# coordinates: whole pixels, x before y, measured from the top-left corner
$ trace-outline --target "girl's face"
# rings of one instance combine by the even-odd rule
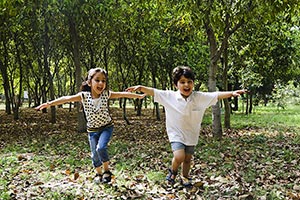
[[[178,81],[176,87],[180,92],[183,97],[186,98],[190,96],[193,90],[194,86],[194,81],[191,79],[187,78],[182,75]]]
[[[89,86],[91,87],[91,92],[93,97],[99,97],[101,93],[105,90],[107,82],[105,74],[101,72],[97,72],[93,77],[90,82]]]

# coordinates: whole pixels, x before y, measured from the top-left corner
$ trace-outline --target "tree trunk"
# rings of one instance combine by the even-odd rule
[[[136,105],[136,108],[137,116],[141,116],[142,115],[142,111],[143,99],[135,99],[134,101]]]
[[[79,37],[77,31],[76,25],[73,17],[69,16],[68,21],[69,19],[69,29],[71,38],[71,42],[73,46],[73,58],[75,66],[75,79],[76,87],[77,92],[79,92],[81,84],[81,77],[82,71],[81,73],[80,58],[80,52],[79,48],[80,46],[79,41]],[[76,106],[78,115],[77,114],[78,122],[78,131],[81,132],[85,132],[86,130],[86,122],[84,116],[83,110],[81,109],[80,108],[78,101],[75,105]]]
[[[48,77],[49,86],[50,98],[52,100],[55,98],[54,93],[53,78],[50,69],[48,60],[49,56],[50,40],[48,35],[49,31],[47,16],[45,16],[44,29],[44,53],[43,57],[44,59],[44,68]],[[55,106],[51,106],[51,123],[56,123],[56,110]],[[45,11],[47,8],[47,3],[45,6]]]
[[[130,123],[127,117],[126,110],[126,103],[127,99],[125,98],[123,98],[123,118],[126,122],[127,125],[130,125]]]
[[[253,96],[250,92],[250,94],[248,94],[249,98],[249,114],[251,114],[253,109]]]
[[[214,31],[213,26],[210,20],[211,15],[210,11],[212,10],[208,9],[207,8],[207,12],[205,12],[204,23],[204,25],[208,39],[209,46],[210,50],[210,56],[209,79],[209,86],[208,84],[209,91],[215,91],[216,89],[216,79],[217,69],[218,65],[217,64],[221,56],[221,55],[225,48],[227,48],[228,44],[228,40],[230,36],[231,35],[238,29],[241,27],[244,22],[243,18],[236,24],[232,27],[231,26],[232,24],[230,18],[230,14],[226,12],[225,19],[225,25],[223,34],[221,38],[222,38],[221,44],[219,48],[218,49],[216,35]],[[220,112],[219,103],[218,103],[214,106],[212,106],[213,116],[213,135],[216,137],[222,137],[222,130]],[[213,3],[213,0],[212,2],[209,3]],[[250,10],[250,5],[249,8]]]
[[[217,61],[218,61],[220,57],[219,53],[217,49],[217,44],[215,36],[213,31],[209,24],[206,24],[206,30],[208,38],[210,49],[210,60],[209,73],[208,88],[209,92],[215,92],[216,90],[216,82],[217,66]],[[213,136],[219,138],[223,137],[222,136],[221,115],[220,107],[218,101],[217,104],[212,106],[212,128]]]
[[[18,36],[16,35],[15,34],[15,38],[16,56],[19,67],[19,72],[20,76],[19,81],[19,94],[15,96],[14,102],[15,100],[14,107],[14,120],[18,120],[19,118],[19,109],[21,105],[21,99],[22,91],[23,85],[22,87],[23,79],[23,67],[20,53],[19,46]]]
[[[246,98],[246,115],[250,114],[249,113],[249,95],[247,95]]]
[[[237,111],[239,108],[238,101],[238,97],[234,97],[233,100],[234,107],[231,107],[232,110]],[[238,76],[235,75],[234,78],[235,76],[235,81],[234,85],[233,90],[235,90],[239,88],[239,80]]]
[[[157,87],[156,78],[157,70],[156,66],[152,68],[151,67],[152,80],[153,88],[156,88]],[[161,118],[159,110],[159,105],[156,101],[154,104],[155,114],[156,114],[156,118],[159,122],[161,119]]]
[[[7,114],[11,114],[12,113],[11,108],[10,90],[9,87],[9,80],[7,72],[8,62],[8,52],[6,43],[3,39],[2,43],[4,48],[4,64],[0,59],[0,68],[3,81],[4,92],[5,98],[5,110]]]
[[[228,68],[228,45],[227,43],[224,49],[223,56],[223,61],[222,63],[224,68],[223,69],[223,79],[224,91],[228,91],[228,81],[227,77],[229,75],[227,74]],[[224,106],[225,110],[224,119],[224,124],[225,128],[230,129],[230,115],[231,111],[230,108],[229,101],[228,99],[224,99]]]

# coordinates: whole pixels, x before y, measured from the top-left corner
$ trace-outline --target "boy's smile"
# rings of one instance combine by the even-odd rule
[[[181,94],[184,98],[188,98],[191,94],[193,90],[194,86],[194,81],[192,79],[186,78],[183,74],[178,81],[176,87],[180,92]]]

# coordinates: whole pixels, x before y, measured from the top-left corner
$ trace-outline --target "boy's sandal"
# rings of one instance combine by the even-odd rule
[[[169,172],[166,178],[166,179],[168,182],[169,183],[173,185],[174,183],[175,185],[175,179],[177,175],[177,171],[174,171],[170,169],[169,168]]]
[[[188,188],[193,186],[192,183],[192,179],[191,178],[187,178],[182,176],[181,179],[181,183],[184,187],[188,187]]]
[[[112,176],[113,174],[109,171],[105,171],[102,176],[102,181],[103,183],[107,183],[111,182]]]

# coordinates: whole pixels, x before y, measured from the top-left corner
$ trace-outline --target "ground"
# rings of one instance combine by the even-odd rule
[[[143,110],[143,116],[136,117],[134,109],[127,109],[127,114],[131,124],[127,125],[123,119],[121,109],[112,108],[112,113],[115,123],[114,134],[109,147],[111,158],[111,169],[115,176],[111,184],[97,184],[93,182],[94,173],[91,162],[87,137],[87,133],[78,133],[76,112],[61,108],[57,110],[57,124],[50,123],[50,113],[37,112],[33,109],[21,109],[21,119],[17,121],[13,120],[13,116],[0,111],[0,146],[1,150],[0,187],[0,198],[5,199],[161,199],[300,199],[300,174],[299,147],[300,137],[292,131],[281,132],[260,128],[248,128],[226,130],[222,140],[217,140],[212,137],[209,125],[203,126],[192,165],[191,174],[194,185],[192,189],[181,187],[178,176],[177,183],[173,186],[167,185],[164,180],[171,162],[172,155],[165,129],[163,113],[161,121],[157,121],[151,109]]]

